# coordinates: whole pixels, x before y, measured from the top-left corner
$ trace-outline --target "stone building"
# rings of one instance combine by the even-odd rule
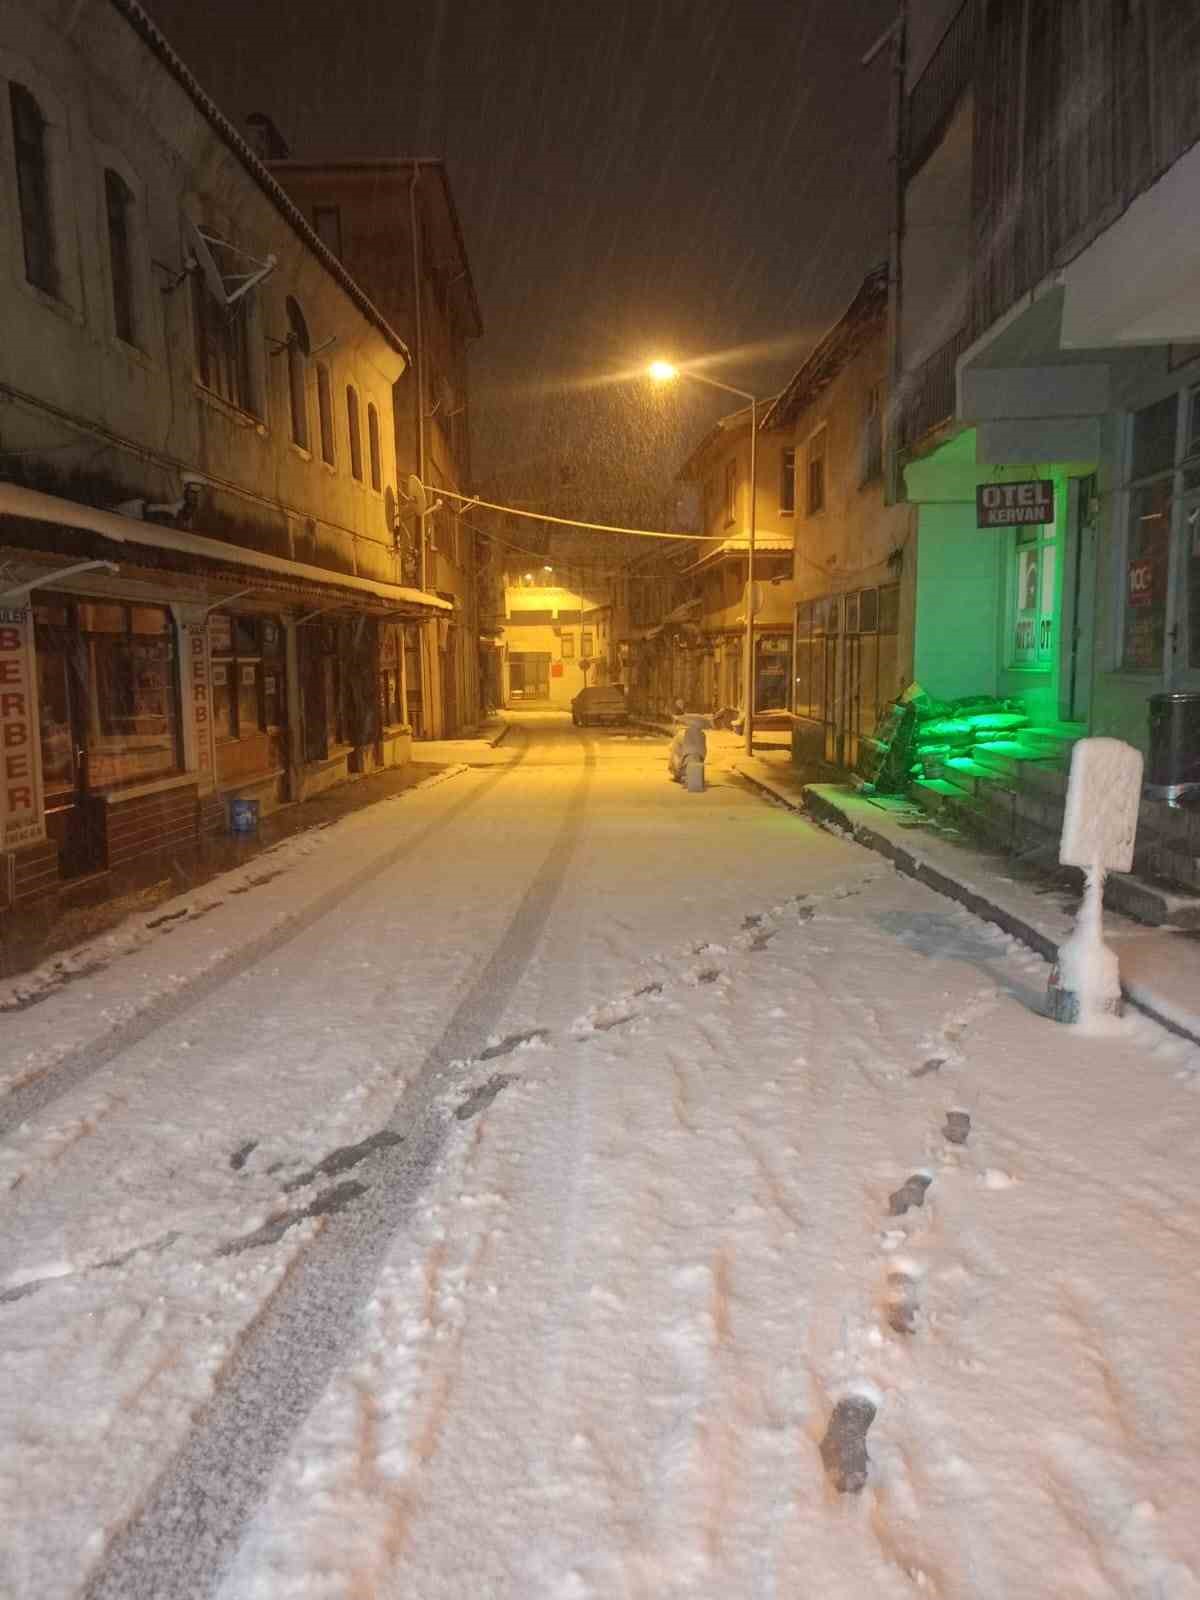
[[[0,0],[0,207],[15,223],[0,235],[0,669],[4,771],[0,794],[0,906],[55,893],[64,883],[121,870],[155,852],[180,852],[225,823],[235,799],[276,807],[355,774],[407,758],[409,687],[422,628],[450,627],[457,601],[420,588],[403,566],[393,394],[411,366],[405,341],[208,97],[135,1]]]

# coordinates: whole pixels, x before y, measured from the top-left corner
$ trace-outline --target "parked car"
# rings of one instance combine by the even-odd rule
[[[572,721],[576,726],[599,725],[618,725],[629,721],[624,687],[620,685],[595,685],[583,688],[571,702]]]

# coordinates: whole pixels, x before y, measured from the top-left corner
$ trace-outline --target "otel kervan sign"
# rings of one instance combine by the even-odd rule
[[[977,527],[991,528],[1050,523],[1054,521],[1054,488],[1052,480],[1031,480],[1018,482],[990,483],[977,486]]]

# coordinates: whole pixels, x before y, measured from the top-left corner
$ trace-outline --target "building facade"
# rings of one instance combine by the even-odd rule
[[[1150,696],[1200,688],[1200,541],[1200,246],[1192,223],[1200,199],[1200,11],[1174,0],[966,0],[907,90],[900,162],[904,228],[897,283],[895,364],[902,376],[893,439],[907,492],[919,512],[915,674],[936,696],[994,693],[1021,701],[1039,733],[1064,745],[1084,733],[1114,735],[1148,751]],[[1062,795],[1032,752],[1016,753],[994,805],[1031,830],[1055,833]],[[1145,806],[1138,848],[1172,862],[1171,875],[1197,876],[1184,822]]]
[[[506,578],[501,687],[505,706],[567,709],[580,690],[590,684],[609,683],[612,637],[610,597],[604,584],[587,586],[565,573],[544,569],[510,572]]]
[[[418,737],[450,737],[473,730],[480,718],[481,680],[478,593],[479,539],[460,513],[462,502],[439,491],[467,494],[471,476],[468,346],[483,330],[463,236],[444,164],[434,159],[399,158],[338,162],[271,160],[270,169],[333,254],[362,285],[412,352],[412,371],[394,386],[394,446],[399,469],[398,535],[410,582],[451,602],[452,614],[429,622],[421,636],[419,706],[414,699],[410,718]],[[423,516],[404,491],[411,474],[427,486],[433,510]]]
[[[392,395],[411,365],[405,341],[297,210],[133,0],[77,7],[60,0],[0,5],[0,187],[11,226],[0,241],[4,331],[0,358],[0,672],[5,686],[0,905],[22,903],[90,874],[115,874],[152,852],[182,850],[225,823],[236,799],[270,809],[350,776],[405,759],[410,738],[406,702],[422,631],[454,616],[454,602],[411,583],[394,533],[398,475]]]
[[[794,717],[793,746],[796,758],[853,768],[858,761],[860,741],[873,735],[884,707],[911,682],[915,563],[911,543],[912,509],[885,503],[883,420],[887,404],[887,274],[881,267],[868,274],[843,316],[823,337],[763,418],[763,429],[775,429],[785,441],[784,458],[792,479],[794,541],[791,597],[794,601],[793,671],[788,708]]]

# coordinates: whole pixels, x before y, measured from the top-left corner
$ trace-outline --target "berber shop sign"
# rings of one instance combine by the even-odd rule
[[[1052,480],[1031,480],[1027,481],[982,484],[977,486],[977,527],[991,528],[1050,523],[1054,522],[1054,488]]]

